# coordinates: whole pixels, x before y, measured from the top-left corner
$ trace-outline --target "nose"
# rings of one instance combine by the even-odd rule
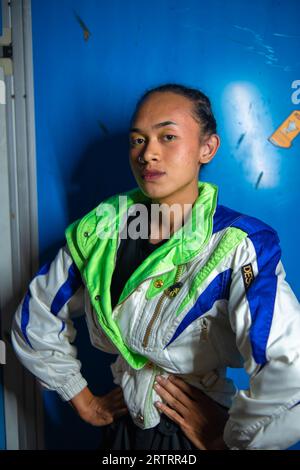
[[[149,141],[147,145],[141,153],[138,158],[139,162],[144,163],[150,162],[150,161],[154,160],[158,160],[160,157],[159,149],[155,143]]]

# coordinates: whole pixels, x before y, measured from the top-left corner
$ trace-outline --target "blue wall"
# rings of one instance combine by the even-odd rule
[[[64,230],[68,223],[88,211],[106,196],[137,186],[128,166],[127,132],[130,116],[137,99],[145,89],[166,82],[175,81],[200,88],[210,96],[219,126],[222,145],[216,157],[202,172],[202,179],[219,185],[221,203],[260,218],[277,229],[281,239],[287,279],[299,298],[300,284],[298,275],[299,253],[295,248],[298,238],[299,223],[294,214],[300,203],[300,193],[298,188],[300,136],[290,149],[277,149],[266,139],[297,106],[291,100],[293,80],[300,79],[299,42],[299,1],[257,0],[251,2],[211,0],[163,0],[142,1],[134,0],[54,0],[48,1],[32,0],[34,70],[36,117],[39,222],[41,263],[52,256],[63,242]],[[46,440],[48,448],[94,448],[101,437],[101,429],[94,429],[80,421],[69,407],[62,404],[54,393],[44,393],[46,410]],[[79,331],[77,343],[84,373],[94,392],[101,394],[110,390],[113,383],[108,365],[116,358],[95,350],[90,345],[83,317],[74,323]],[[248,380],[244,373],[229,370],[241,388],[247,386]]]

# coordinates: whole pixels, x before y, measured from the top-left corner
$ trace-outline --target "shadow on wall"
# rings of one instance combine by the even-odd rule
[[[64,199],[61,203],[66,209],[66,226],[70,223],[83,216],[98,205],[102,201],[106,198],[114,194],[129,190],[137,186],[137,184],[132,174],[129,163],[128,135],[124,133],[120,134],[110,135],[102,139],[96,139],[88,143],[83,151],[78,154],[73,152],[71,159],[69,154],[61,157],[62,160],[59,177],[62,182],[62,192]],[[61,233],[55,242],[40,253],[41,264],[54,257],[58,250],[64,242],[63,233]]]
[[[128,154],[128,134],[119,134],[112,136],[108,136],[103,140],[97,140],[89,144],[86,149],[78,159],[78,163],[69,176],[65,189],[66,204],[68,211],[68,223],[78,219],[95,207],[104,199],[114,194],[125,191],[137,186],[129,165]],[[101,428],[94,427],[81,420],[70,406],[62,401],[56,392],[44,391],[43,395],[45,408],[45,448],[50,449],[95,449],[99,446],[102,434]],[[104,395],[117,386],[113,382],[110,364],[116,360],[117,356],[103,352],[94,348],[91,344],[85,319],[84,312],[82,316],[74,319],[74,325],[77,331],[77,335],[74,344],[78,349],[78,358],[82,364],[82,372],[92,392],[99,396]],[[41,256],[44,261],[51,259],[55,256],[57,251],[64,243],[64,239],[48,248]]]
[[[137,184],[132,174],[129,163],[128,134],[118,134],[113,136],[108,137],[104,140],[92,142],[87,148],[74,171],[71,180],[71,187],[67,188],[67,201],[69,209],[70,220],[73,220],[83,215],[88,211],[95,207],[105,198],[117,193],[125,191],[137,186]]]

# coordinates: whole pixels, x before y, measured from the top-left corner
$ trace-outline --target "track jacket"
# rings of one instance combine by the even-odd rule
[[[300,440],[300,309],[298,301],[285,278],[278,236],[273,228],[258,219],[235,211],[218,203],[218,187],[209,183],[199,181],[199,194],[188,221],[168,240],[150,254],[129,278],[114,309],[111,308],[110,285],[121,235],[123,216],[148,199],[138,188],[107,199],[81,219],[70,225],[66,231],[66,245],[60,249],[55,259],[41,268],[32,281],[14,317],[12,329],[12,340],[15,351],[23,365],[33,373],[45,388],[55,390],[66,402],[78,394],[87,384],[80,371],[82,367],[73,344],[76,334],[71,317],[78,311],[85,312],[91,341],[95,347],[118,356],[111,368],[115,383],[122,387],[125,401],[135,423],[142,428],[151,428],[159,423],[160,415],[153,402],[162,399],[153,388],[154,376],[174,374],[201,390],[217,402],[229,408],[229,419],[225,426],[223,438],[229,449],[285,449]],[[226,366],[233,368],[244,367],[250,378],[249,390],[237,390],[232,380],[226,377]]]

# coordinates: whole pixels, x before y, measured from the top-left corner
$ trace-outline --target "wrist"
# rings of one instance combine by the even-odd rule
[[[89,410],[90,404],[94,397],[94,396],[87,386],[81,392],[76,395],[68,402],[73,409],[75,409],[79,415],[84,415]]]

